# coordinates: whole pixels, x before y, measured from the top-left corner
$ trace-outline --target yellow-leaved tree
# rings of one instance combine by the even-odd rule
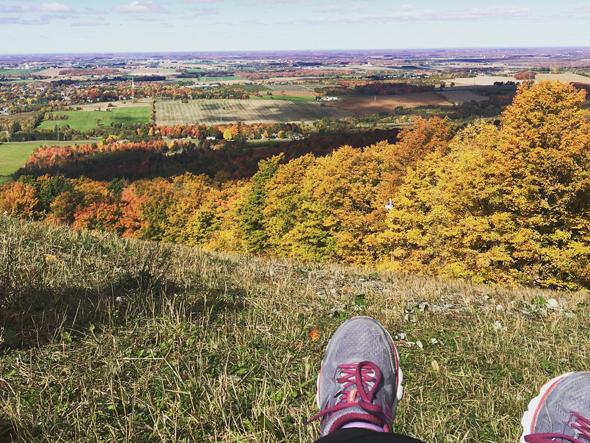
[[[446,150],[431,153],[409,173],[393,203],[390,213],[390,230],[386,235],[390,243],[391,255],[384,267],[398,270],[472,279],[479,282],[500,282],[510,284],[525,284],[568,289],[590,288],[590,135],[589,113],[582,108],[586,94],[561,81],[520,85],[515,101],[502,115],[500,128],[487,124],[472,125],[457,135]]]

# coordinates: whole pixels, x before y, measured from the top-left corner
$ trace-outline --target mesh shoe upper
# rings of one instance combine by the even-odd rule
[[[551,380],[542,387],[539,395],[529,403],[529,409],[523,416],[522,423],[524,431],[520,442],[538,443],[558,441],[559,442],[586,443],[590,442],[590,373],[568,373]]]
[[[327,347],[318,381],[317,403],[321,412],[314,419],[322,417],[321,426],[322,435],[326,435],[351,422],[365,422],[391,432],[397,404],[402,395],[402,377],[398,355],[390,335],[377,321],[367,317],[355,317],[342,324],[332,337]]]

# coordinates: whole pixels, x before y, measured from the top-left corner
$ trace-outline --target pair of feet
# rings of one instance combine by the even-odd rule
[[[396,348],[390,335],[380,323],[370,317],[355,317],[342,324],[332,337],[327,347],[318,379],[317,403],[321,412],[312,420],[320,418],[322,437],[342,428],[365,428],[380,432],[391,432],[398,402],[403,396],[402,383],[403,377]],[[523,432],[520,443],[547,443],[555,441],[577,443],[588,443],[590,439],[590,421],[585,417],[590,417],[590,373],[568,373],[551,380],[541,388],[540,394],[530,402],[529,409],[522,418]]]

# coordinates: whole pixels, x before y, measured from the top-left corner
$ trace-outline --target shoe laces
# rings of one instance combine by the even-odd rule
[[[369,361],[364,361],[357,364],[344,364],[337,366],[340,370],[340,377],[335,380],[343,387],[333,395],[338,398],[337,403],[333,406],[324,409],[305,424],[308,424],[320,418],[348,408],[358,406],[378,419],[380,426],[385,426],[387,421],[386,415],[382,406],[373,404],[374,396],[381,380],[381,372],[377,365]],[[357,401],[357,393],[360,398]]]
[[[584,443],[583,441],[577,438],[558,433],[537,433],[524,436],[524,440],[529,443],[551,443],[555,442],[555,439],[559,439],[573,443]],[[590,420],[577,413],[572,413],[570,417],[570,423],[574,417],[576,419],[570,426],[577,430],[579,433],[579,437],[584,439],[588,442],[590,442]]]

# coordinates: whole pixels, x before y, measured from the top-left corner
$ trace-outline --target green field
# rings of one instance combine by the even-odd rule
[[[28,142],[19,142],[0,144],[0,183],[9,180],[8,176],[23,166],[35,148],[42,146],[69,145],[87,143],[85,142],[43,141],[30,141]]]
[[[348,111],[328,106],[321,107],[319,103],[307,101],[275,100],[231,100],[227,99],[213,100],[206,100],[192,100],[187,103],[181,103],[181,101],[158,101],[156,106],[157,120],[157,125],[186,125],[199,123],[208,125],[241,121],[247,123],[298,122],[302,120],[310,122],[326,117],[345,118],[353,115]]]
[[[105,111],[106,106],[97,104],[97,107],[101,105],[102,111],[74,111],[60,112],[56,114],[69,116],[68,120],[42,122],[38,129],[54,129],[56,124],[64,125],[68,124],[71,128],[84,131],[96,127],[99,120],[101,125],[110,126],[111,123],[116,124],[120,123],[124,125],[129,125],[135,123],[149,123],[150,107],[144,107],[111,108],[110,112]]]
[[[24,75],[33,74],[42,71],[42,69],[0,69],[0,75]]]

